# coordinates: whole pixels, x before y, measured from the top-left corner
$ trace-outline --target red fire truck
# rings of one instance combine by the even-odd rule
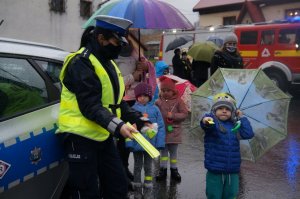
[[[172,51],[166,52],[166,47],[170,41],[182,36],[187,35],[193,36],[194,39],[181,47],[186,48],[192,44],[199,41],[205,41],[210,36],[217,36],[222,39],[227,33],[231,31],[235,32],[238,37],[238,47],[244,62],[244,68],[250,69],[251,68],[262,68],[267,75],[284,91],[291,85],[300,85],[300,21],[293,20],[295,21],[277,21],[246,25],[239,25],[228,27],[223,27],[212,31],[206,30],[198,30],[190,32],[188,31],[174,34],[170,33],[162,36],[160,51],[160,58],[170,64],[171,57],[173,56]]]
[[[299,47],[300,41],[300,22],[281,22],[263,23],[244,26],[235,26],[234,31],[239,38],[238,47],[243,58],[244,64],[244,68],[262,68],[267,75],[283,90],[286,90],[290,84],[300,84],[300,51]]]

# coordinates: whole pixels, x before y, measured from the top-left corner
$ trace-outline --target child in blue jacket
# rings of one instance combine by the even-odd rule
[[[211,109],[211,113],[206,114],[200,121],[200,125],[205,132],[204,142],[205,152],[205,158],[204,163],[207,170],[206,179],[206,195],[208,199],[233,199],[238,196],[239,184],[239,175],[241,162],[240,145],[239,141],[242,139],[251,139],[254,135],[252,128],[248,119],[242,116],[242,112],[236,109],[236,102],[234,97],[228,93],[220,93],[214,96],[214,103]],[[240,125],[240,128],[236,127]]]
[[[136,99],[136,102],[132,108],[142,113],[145,120],[150,120],[153,126],[153,129],[140,129],[142,134],[152,145],[158,149],[163,149],[165,146],[165,127],[163,118],[161,113],[158,107],[150,102],[152,98],[152,89],[150,85],[145,83],[140,83],[135,87],[134,91]],[[134,194],[135,198],[141,198],[144,193],[144,198],[153,198],[152,169],[152,159],[148,153],[134,140],[126,140],[126,146],[130,148],[133,153],[134,161],[134,177],[133,186],[135,190]],[[141,171],[143,167],[145,172],[144,183],[144,192],[142,194]]]

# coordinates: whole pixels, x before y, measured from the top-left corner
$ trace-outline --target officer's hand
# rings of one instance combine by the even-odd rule
[[[130,127],[126,124],[125,124],[121,126],[120,133],[124,138],[128,138],[133,139],[132,133],[137,132],[137,130],[131,127]]]

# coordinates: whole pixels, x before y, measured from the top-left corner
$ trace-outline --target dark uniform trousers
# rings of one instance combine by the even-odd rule
[[[120,137],[118,140],[117,145],[118,150],[121,157],[122,162],[125,169],[126,170],[128,170],[129,163],[130,149],[128,148],[126,148],[125,139],[124,137]],[[135,100],[130,100],[126,101],[129,106],[131,107],[135,104]]]
[[[109,199],[121,199],[126,198],[128,189],[127,178],[119,155],[115,145],[114,144],[112,136],[102,142],[95,141],[69,133],[64,143],[70,170],[68,185],[69,191],[72,199],[96,199],[100,198]]]

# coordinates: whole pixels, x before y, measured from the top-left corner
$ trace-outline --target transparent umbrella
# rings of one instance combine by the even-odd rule
[[[237,103],[237,108],[241,110],[244,116],[248,118],[256,135],[250,140],[244,140],[240,142],[241,146],[241,154],[243,159],[255,161],[275,145],[287,136],[287,119],[290,100],[291,97],[283,92],[275,85],[273,81],[268,78],[262,70],[258,69],[231,69],[219,68],[209,79],[192,94],[192,111],[191,124],[194,130],[202,135],[204,134],[199,125],[200,120],[206,112],[210,112],[212,104],[212,99],[214,95],[220,92],[228,92],[235,96]]]

